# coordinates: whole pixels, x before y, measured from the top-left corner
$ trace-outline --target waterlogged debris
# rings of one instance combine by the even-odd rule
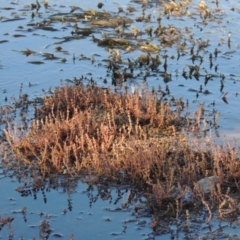
[[[138,35],[142,35],[142,31],[140,30],[136,27],[132,25],[131,24],[131,28],[133,33],[133,35],[136,39]],[[126,35],[126,34],[125,33],[125,35]]]
[[[231,55],[232,57],[232,54],[236,53],[235,49],[234,51],[232,51],[224,52],[223,55]]]
[[[52,231],[52,230],[48,221],[47,220],[43,220],[40,225],[39,228],[39,232],[41,240],[42,239],[48,239],[50,234]]]
[[[121,52],[117,49],[115,50],[109,49],[110,56],[113,61],[116,62],[122,62]],[[118,75],[117,72],[119,71],[115,71],[113,74],[115,75],[113,76],[120,75],[118,76],[116,77],[120,77],[121,74],[120,73],[120,71]]]
[[[90,9],[91,10],[84,11],[84,15],[86,19],[97,19],[110,18],[111,16],[111,14],[107,12],[101,12],[96,10]]]
[[[28,61],[28,63],[38,65],[44,64],[44,62],[40,61]]]
[[[125,209],[118,207],[114,208],[106,208],[103,210],[111,212],[123,211]]]
[[[206,95],[212,94],[212,92],[210,92],[210,91],[206,89],[206,90],[203,91],[203,94]]]
[[[110,222],[111,220],[112,219],[108,217],[104,217],[104,219],[106,222]]]
[[[33,83],[29,82],[28,86],[30,87],[37,86],[39,84],[37,83]]]
[[[115,48],[120,48],[124,47],[124,48],[129,46],[132,45],[131,42],[125,39],[117,38],[105,38],[107,39],[99,40],[98,42],[98,46],[104,47]]]
[[[63,58],[59,60],[63,63],[64,63],[68,60],[65,58]]]
[[[4,8],[0,8],[2,10],[12,10],[16,8],[6,7],[2,7]]]
[[[44,0],[44,5],[45,9],[48,9],[49,4],[48,6],[48,0]]]
[[[13,37],[17,38],[22,37],[26,37],[26,35],[18,34],[14,34]]]
[[[114,19],[108,20],[104,20],[105,19],[101,20],[95,20],[90,23],[93,27],[102,27],[106,28],[109,27],[114,28],[118,26],[119,24],[118,20]]]
[[[228,103],[227,98],[226,97],[228,93],[227,91],[226,93],[224,93],[223,97],[222,95],[222,99],[227,105]]]
[[[9,42],[8,40],[0,40],[0,44],[4,43]]]
[[[20,52],[27,56],[31,55],[32,54],[36,54],[36,52],[29,49],[25,49],[27,50],[23,50]]]
[[[71,37],[67,36],[69,37],[59,38],[54,38],[57,39],[63,39],[63,40],[56,42],[53,43],[55,44],[60,44],[68,42],[74,40],[78,40],[82,38],[81,36],[69,36]]]
[[[56,57],[53,53],[44,53],[41,55],[45,56],[44,60],[56,60],[60,59],[60,57]]]
[[[105,5],[101,2],[99,2],[97,5],[98,8],[100,9]]]
[[[17,17],[15,18],[2,20],[1,22],[8,22],[15,21],[24,20],[26,19],[21,17]]]
[[[10,227],[8,228],[11,228],[11,222],[15,219],[12,217],[2,218],[0,215],[0,221],[1,225],[0,223],[1,227],[1,228],[6,225]]]
[[[39,23],[37,23],[36,26],[37,29],[42,29],[40,30],[55,32],[55,31],[59,31],[59,30],[50,26],[46,26]]]
[[[38,1],[39,0],[36,0],[36,5],[35,3],[31,3],[31,10],[37,9],[35,10],[37,10],[37,13],[41,7],[41,6]]]
[[[77,27],[77,29],[75,26],[75,30],[71,32],[72,35],[76,34],[77,35],[81,35],[85,37],[88,36],[94,32],[94,30],[90,28],[81,28]]]
[[[188,91],[193,92],[199,92],[199,90],[193,88],[189,88]]]
[[[44,53],[40,53],[41,55],[47,58],[53,58],[55,56],[53,55],[55,54],[46,52]]]
[[[128,46],[125,50],[125,53],[128,53],[134,51],[136,49],[132,46]]]
[[[70,6],[71,10],[70,13],[72,13],[76,10],[81,10],[82,12],[82,9],[80,7],[76,6]]]
[[[111,235],[114,236],[118,236],[122,235],[122,232],[112,232]]]
[[[91,26],[96,27],[100,27],[105,28],[109,27],[112,28],[116,28],[120,25],[124,26],[129,25],[133,22],[132,19],[128,18],[124,18],[118,17],[119,18],[111,19],[106,19],[94,20],[90,22]]]
[[[82,36],[74,35],[70,38],[73,40],[78,40],[82,39]]]
[[[131,13],[136,11],[136,8],[134,6],[130,5],[128,5],[127,8],[127,10]]]
[[[29,225],[29,228],[39,228],[39,225]]]
[[[58,46],[54,48],[56,49],[54,50],[58,51],[62,51],[62,47],[60,46]]]
[[[52,236],[58,238],[63,238],[63,235],[59,233],[53,233]]]
[[[51,15],[49,18],[49,20],[55,22],[53,21],[57,21],[64,22],[68,16],[67,14],[59,13],[60,14]]]
[[[140,50],[147,52],[158,53],[160,51],[160,47],[155,44],[151,43],[148,43],[148,42],[144,44],[139,47]]]
[[[144,64],[149,65],[150,61],[150,55],[149,54],[147,55],[141,55],[138,57],[138,61],[141,65]]]

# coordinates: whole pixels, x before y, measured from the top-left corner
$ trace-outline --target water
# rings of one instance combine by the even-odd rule
[[[151,72],[147,78],[147,82],[149,89],[161,87],[164,92],[167,85],[171,91],[167,97],[182,98],[189,101],[189,109],[192,113],[199,104],[204,104],[206,113],[211,120],[214,111],[220,111],[219,126],[220,137],[225,135],[228,140],[233,138],[240,139],[239,128],[240,118],[238,93],[240,85],[239,62],[239,11],[236,7],[240,1],[220,1],[218,11],[214,2],[207,1],[208,5],[214,16],[203,25],[202,20],[197,12],[197,0],[188,8],[193,14],[192,18],[172,16],[168,19],[163,15],[161,23],[164,27],[170,24],[182,29],[181,43],[186,42],[186,46],[178,60],[177,43],[161,49],[160,56],[162,63],[159,67],[159,71]],[[104,60],[109,58],[108,48],[99,47],[92,40],[90,36],[60,44],[55,44],[65,37],[71,37],[71,32],[74,28],[74,23],[62,22],[54,22],[51,26],[58,31],[47,31],[36,28],[35,24],[49,18],[53,14],[70,12],[70,6],[79,6],[83,9],[97,9],[98,1],[74,1],[49,1],[49,9],[44,9],[42,0],[40,2],[42,6],[33,19],[30,4],[35,1],[22,0],[16,1],[0,0],[0,103],[4,106],[8,105],[12,96],[18,96],[21,84],[23,84],[23,92],[28,94],[32,98],[44,96],[49,90],[53,91],[55,87],[69,80],[83,76],[91,77],[101,86],[111,86],[111,77],[106,70]],[[45,192],[48,201],[44,204],[44,196],[42,192],[37,193],[37,199],[33,201],[33,196],[22,197],[14,190],[25,182],[19,182],[14,178],[2,177],[0,181],[1,187],[1,210],[0,215],[4,218],[10,216],[14,217],[12,224],[12,230],[5,225],[0,233],[3,240],[13,232],[14,239],[39,237],[39,225],[46,218],[53,230],[50,239],[58,237],[55,233],[61,234],[63,239],[69,239],[71,234],[84,239],[103,239],[143,239],[153,236],[150,226],[151,221],[150,217],[142,219],[137,216],[132,216],[134,206],[127,210],[115,211],[103,210],[107,208],[116,208],[116,206],[108,200],[98,200],[90,208],[87,194],[81,192],[88,188],[86,184],[79,182],[73,192],[64,194],[62,188]],[[195,39],[209,40],[209,46],[200,51],[203,61],[200,67],[200,76],[198,82],[194,77],[186,79],[182,76],[183,69],[189,73],[189,65],[199,65],[199,60],[192,62],[189,52],[192,46],[189,39],[192,34]],[[135,19],[141,15],[142,9],[139,3],[124,0],[114,2],[105,0],[103,9],[113,14],[117,15],[119,5],[126,12],[129,4],[136,8],[136,12],[126,14],[126,16]],[[156,20],[159,10],[163,8],[156,0],[146,8],[146,14],[151,14],[153,20],[149,23],[135,22],[131,24],[140,29],[150,26],[156,27]],[[168,54],[168,66],[167,71],[172,77],[168,83],[164,83],[162,74],[164,59],[162,58],[164,54]],[[123,49],[121,52],[127,69],[127,59],[135,59],[142,54],[146,54],[137,49],[127,54]],[[133,81],[140,85],[147,70],[144,68],[134,72],[136,78],[128,80],[125,84],[130,85]],[[111,35],[114,29],[102,28],[94,31],[95,37],[102,38],[101,31]],[[160,41],[156,38],[152,39],[146,35],[137,38],[143,41],[151,41],[159,45]],[[60,59],[52,60],[44,60],[43,53],[52,53]],[[82,20],[77,24],[81,27],[89,27],[88,21]],[[29,49],[37,53],[26,56],[20,52]],[[204,85],[206,73],[214,76]],[[89,59],[94,55],[95,61],[87,60],[82,60],[81,54]],[[125,192],[117,206],[120,206],[127,196]],[[213,65],[210,69],[209,54],[213,55]],[[44,64],[30,64],[29,61],[42,61]],[[73,209],[69,211],[68,199],[72,201]],[[22,20],[10,21],[5,21],[18,16]],[[20,212],[23,207],[27,208],[26,216]],[[63,52],[56,51],[56,46],[62,46]],[[214,57],[215,47],[219,50],[218,57]],[[227,93],[227,104],[221,97]],[[220,91],[222,79],[224,83],[223,91]],[[228,45],[228,36],[231,32],[231,41]],[[140,221],[145,221],[142,227],[138,227]],[[226,227],[225,231],[231,233],[231,228]],[[117,196],[113,188],[112,192],[113,198]],[[203,94],[206,89],[211,94]],[[166,234],[166,239],[170,239],[170,234]],[[62,58],[66,58],[66,62],[62,62]],[[131,32],[130,26],[126,31]],[[24,36],[13,37],[17,34]],[[125,17],[125,13],[118,14]],[[77,57],[74,63],[73,56]],[[62,212],[67,209],[66,215]],[[221,78],[224,73],[225,79]],[[43,216],[39,215],[42,210]],[[194,49],[196,53],[197,44]],[[201,85],[203,90],[199,91]],[[135,39],[130,40],[135,43]],[[134,219],[125,224],[130,219]],[[104,83],[105,78],[108,82]]]
[[[51,230],[49,239],[61,238],[69,240],[71,235],[75,235],[75,239],[105,239],[132,239],[136,238],[141,239],[150,235],[151,237],[150,217],[139,217],[136,213],[134,216],[132,207],[121,209],[125,199],[127,198],[127,191],[121,190],[123,196],[117,203],[115,202],[118,195],[115,189],[108,189],[108,195],[104,197],[101,195],[95,186],[93,190],[88,191],[88,185],[77,181],[71,182],[69,180],[65,187],[59,187],[55,189],[51,188],[47,188],[40,190],[35,194],[32,192],[29,196],[21,197],[19,193],[14,189],[24,186],[23,181],[21,183],[14,177],[11,178],[1,177],[0,183],[1,189],[1,195],[0,199],[1,203],[1,218],[6,218],[10,216],[14,219],[11,224],[10,228],[4,225],[0,232],[0,238],[7,239],[7,236],[13,235],[13,239],[33,239],[33,237],[39,240],[40,225],[44,220],[49,223]],[[21,212],[23,208],[26,208],[26,213]]]

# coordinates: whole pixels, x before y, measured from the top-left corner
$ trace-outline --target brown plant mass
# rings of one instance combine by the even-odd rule
[[[190,130],[196,132],[200,132],[201,119],[203,112],[201,108],[197,110],[194,117],[190,120],[187,115],[182,116],[183,103],[175,99],[175,107],[158,99],[157,94],[143,90],[141,95],[137,92],[130,94],[127,89],[121,93],[115,93],[108,89],[104,89],[94,86],[86,86],[81,85],[58,87],[50,97],[45,97],[43,106],[35,110],[35,118],[25,134],[21,134],[18,130],[9,128],[4,131],[8,145],[14,153],[14,158],[28,165],[37,164],[43,173],[56,172],[70,174],[76,176],[83,174],[92,174],[99,177],[105,177],[109,180],[122,183],[129,182],[133,183],[138,189],[143,191],[150,205],[157,214],[163,215],[178,216],[182,208],[186,193],[192,194],[192,200],[186,204],[196,207],[195,203],[197,198],[207,209],[211,219],[210,203],[206,202],[205,195],[195,182],[210,175],[218,178],[218,187],[212,186],[211,201],[220,203],[218,208],[220,215],[224,216],[225,212],[232,214],[237,208],[229,194],[229,190],[225,193],[226,185],[234,191],[239,190],[239,181],[240,173],[236,150],[229,145],[224,148],[216,145],[205,139],[202,145],[199,139],[191,137],[185,133]]]

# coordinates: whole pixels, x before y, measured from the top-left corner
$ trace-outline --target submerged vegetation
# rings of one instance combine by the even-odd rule
[[[195,92],[197,101],[200,95],[207,95],[211,93],[206,87],[209,82],[218,79],[220,84],[221,101],[228,105],[227,94],[224,90],[225,75],[218,72],[217,58],[220,51],[214,47],[214,52],[208,52],[207,48],[211,45],[211,41],[193,37],[194,33],[189,26],[183,27],[172,24],[162,24],[162,18],[168,20],[172,18],[192,20],[199,19],[195,23],[200,32],[210,21],[220,23],[224,12],[218,7],[218,0],[214,4],[213,10],[202,0],[196,6],[190,1],[163,1],[153,2],[143,0],[135,2],[141,6],[141,15],[134,19],[131,14],[138,11],[131,5],[127,6],[126,13],[119,5],[117,13],[95,10],[85,10],[72,5],[69,13],[56,13],[41,21],[35,21],[41,8],[40,3],[29,5],[26,9],[33,11],[31,15],[32,22],[28,24],[28,31],[58,31],[57,26],[65,24],[70,31],[67,36],[59,38],[54,43],[54,53],[48,52],[44,53],[28,49],[19,51],[27,57],[31,55],[44,59],[29,62],[38,65],[50,60],[65,64],[69,53],[60,45],[73,40],[78,41],[88,37],[92,44],[107,50],[108,58],[95,66],[106,68],[106,76],[100,78],[105,85],[111,81],[111,87],[103,87],[92,78],[84,76],[66,80],[69,84],[64,84],[40,98],[30,101],[27,95],[20,92],[20,99],[16,100],[10,109],[1,107],[1,124],[6,124],[1,141],[2,162],[8,167],[15,163],[21,169],[38,169],[43,179],[56,174],[77,178],[87,178],[90,185],[101,182],[118,186],[128,184],[145,198],[145,205],[153,216],[152,227],[155,233],[161,233],[161,220],[172,220],[184,216],[188,220],[196,214],[201,214],[204,207],[207,212],[206,220],[208,224],[216,211],[220,218],[234,220],[239,213],[240,170],[239,149],[227,143],[220,145],[215,144],[210,130],[217,131],[219,127],[217,123],[219,114],[214,108],[207,117],[204,104],[200,104],[194,113],[189,112],[189,102],[175,97],[171,92],[168,84],[175,78],[181,77],[187,80],[195,80],[200,82],[199,89],[190,88],[189,91]],[[92,65],[96,63],[97,54],[88,57],[74,53],[72,58],[74,65],[77,60],[88,60]],[[148,89],[148,80],[151,77],[163,79],[164,87]],[[181,60],[187,56],[187,64],[181,69],[173,69],[169,62]],[[21,122],[14,123],[15,117],[11,118],[11,113],[20,109]],[[158,6],[156,16],[147,13],[154,5]],[[34,107],[34,118],[30,120],[29,111],[30,106]],[[134,197],[130,193],[124,205],[130,204]],[[45,10],[52,11],[48,1],[44,1]],[[231,34],[229,34],[226,43],[231,48]],[[144,29],[139,29],[139,22],[145,25]],[[98,8],[104,8],[105,4],[98,3]],[[17,19],[3,19],[2,22],[12,21]],[[124,57],[133,52],[138,52],[130,57]],[[225,43],[221,39],[218,48]],[[63,58],[57,57],[58,54],[64,54]],[[131,84],[140,80],[141,84]],[[29,81],[29,87],[34,86]],[[80,27],[82,23],[87,26]],[[171,54],[174,48],[175,54]]]

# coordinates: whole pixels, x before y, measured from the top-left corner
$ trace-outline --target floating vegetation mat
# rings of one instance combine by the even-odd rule
[[[215,144],[211,134],[211,130],[217,131],[219,114],[214,108],[215,100],[210,104],[211,112],[207,116],[204,104],[200,104],[194,113],[189,112],[189,102],[174,96],[169,87],[172,81],[179,78],[199,83],[198,88],[189,88],[188,91],[194,93],[194,101],[200,103],[198,98],[211,94],[207,87],[209,82],[218,81],[221,103],[228,104],[228,93],[225,89],[226,78],[234,83],[239,82],[238,75],[221,72],[219,56],[227,58],[234,52],[229,51],[222,54],[220,48],[230,49],[232,45],[231,32],[218,41],[210,33],[211,40],[195,36],[192,25],[181,26],[183,22],[193,21],[200,37],[208,23],[219,26],[222,22],[225,14],[217,1],[208,6],[203,0],[195,4],[190,1],[134,1],[134,6],[129,4],[126,8],[119,6],[117,12],[100,10],[105,4],[98,3],[98,10],[91,9],[85,10],[78,6],[72,6],[65,12],[54,12],[54,6],[44,1],[45,18],[41,14],[41,5],[38,1],[23,8],[24,13],[10,17],[1,17],[1,24],[14,21],[23,21],[27,15],[32,20],[24,27],[19,27],[18,32],[28,35],[34,32],[34,37],[43,33],[55,34],[54,41],[45,48],[53,47],[52,52],[42,52],[28,48],[16,51],[27,57],[34,57],[27,61],[34,67],[42,67],[48,62],[55,62],[64,65],[69,62],[69,54],[74,65],[85,60],[90,65],[104,71],[105,75],[96,80],[91,72],[87,75],[65,80],[68,84],[46,92],[45,96],[33,100],[20,91],[19,100],[14,100],[11,106],[1,107],[1,127],[4,123],[1,145],[2,163],[7,167],[38,171],[44,180],[55,174],[73,178],[84,178],[90,186],[97,183],[106,183],[118,186],[128,184],[145,199],[144,205],[153,216],[152,227],[154,232],[159,234],[164,233],[161,221],[170,222],[180,218],[193,219],[206,209],[205,223],[209,223],[216,212],[221,219],[236,220],[239,214],[239,194],[240,168],[238,147],[226,143],[222,145]],[[88,45],[106,53],[106,58],[96,53],[89,56],[68,51],[63,44],[70,42],[83,42],[82,48]],[[148,79],[161,80],[163,86],[149,88]],[[131,191],[124,205],[131,203],[134,197]],[[13,38],[24,38],[24,34],[13,34]],[[8,44],[8,40],[0,38],[0,44]],[[31,115],[29,107],[34,107],[34,119]],[[182,227],[182,231],[188,229],[187,223]],[[43,228],[48,229],[48,225],[43,221]],[[29,82],[29,87],[34,87],[33,83]],[[24,188],[19,190],[24,194]],[[16,119],[16,112],[20,117]],[[0,69],[4,67],[1,62]],[[11,9],[1,8],[6,11]]]

